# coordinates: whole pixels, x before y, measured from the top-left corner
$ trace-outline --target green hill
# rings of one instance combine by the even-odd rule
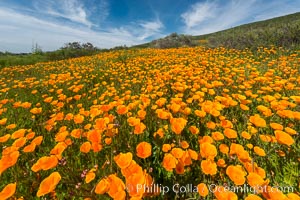
[[[273,45],[278,47],[282,47],[294,49],[300,47],[300,12],[292,14],[247,24],[225,30],[219,31],[214,33],[196,36],[189,36],[192,41],[194,41],[192,44],[202,45],[210,47],[214,47],[223,46],[229,48],[233,48],[242,49],[246,48],[255,49],[258,47],[268,47]],[[182,43],[185,44],[180,38],[180,37],[185,35],[177,35],[180,36],[176,38],[177,42],[169,42],[172,34],[167,37],[152,41],[152,42],[134,46],[135,48],[155,47],[159,46],[157,42],[163,43],[162,47],[166,43],[170,43],[176,47]],[[186,44],[187,47],[191,45]]]

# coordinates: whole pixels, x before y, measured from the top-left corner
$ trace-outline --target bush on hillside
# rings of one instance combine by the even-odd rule
[[[157,48],[176,48],[184,46],[196,46],[196,44],[194,40],[193,42],[192,36],[181,34],[173,33],[163,38],[157,40],[153,40],[150,44],[150,47]]]

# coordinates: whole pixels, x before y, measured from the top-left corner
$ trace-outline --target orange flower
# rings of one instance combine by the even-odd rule
[[[49,103],[53,100],[53,97],[46,97],[48,98],[44,99],[44,102]]]
[[[217,167],[216,163],[209,159],[207,160],[202,160],[201,163],[201,168],[204,174],[215,175],[217,172]]]
[[[270,123],[271,128],[277,130],[283,130],[283,126],[281,124],[275,123]]]
[[[103,194],[107,192],[108,192],[109,188],[109,183],[107,178],[103,178],[105,179],[101,179],[97,185],[96,184],[95,193],[98,194]]]
[[[219,147],[220,152],[224,154],[228,154],[229,150],[229,147],[225,144],[220,144]]]
[[[247,177],[247,181],[250,186],[255,187],[261,186],[265,184],[266,184],[266,180],[265,182],[262,177],[256,173],[253,172],[249,172],[249,173]]]
[[[131,154],[133,153],[129,152],[127,153],[121,153],[116,156],[114,156],[114,160],[118,166],[122,169],[127,168],[130,164],[132,160],[133,155]]]
[[[246,173],[242,167],[242,166],[239,165],[235,166],[231,165],[227,167],[226,172],[226,173],[229,177],[234,183],[236,185],[242,185],[244,184],[246,179],[245,180]]]
[[[214,130],[216,128],[216,124],[213,122],[211,121],[206,124],[207,128]]]
[[[136,126],[140,124],[141,123],[139,118],[131,117],[130,116],[127,120],[128,124],[131,126]]]
[[[266,154],[264,150],[264,149],[261,148],[257,146],[255,146],[254,149],[254,151],[257,155],[262,156],[266,156]]]
[[[163,144],[162,151],[165,152],[169,152],[167,151],[171,150],[171,145],[169,144]]]
[[[176,134],[180,134],[186,125],[187,124],[187,120],[183,118],[172,118],[170,119],[171,127],[172,131]]]
[[[64,132],[60,132],[55,135],[55,140],[56,142],[60,142],[64,141],[69,134],[69,132],[67,131],[62,131]]]
[[[32,143],[35,143],[37,146],[41,144],[43,140],[43,136],[39,136],[35,138],[32,140]]]
[[[190,158],[194,160],[198,160],[198,153],[196,151],[189,149],[188,150],[188,151]]]
[[[293,129],[288,127],[287,127],[283,130],[286,130],[284,131],[291,135],[296,135],[297,133],[298,132]]]
[[[17,161],[20,154],[19,151],[10,151],[12,152],[8,152],[7,154],[3,152],[2,155],[2,157],[0,161],[0,175],[7,169],[10,167],[15,165]]]
[[[37,107],[33,108],[29,111],[33,114],[40,114],[42,112],[42,108],[35,108]]]
[[[88,131],[87,136],[87,138],[90,142],[95,143],[100,143],[102,138],[102,133],[101,135],[102,131],[99,129],[96,129]]]
[[[125,199],[126,195],[125,191],[125,185],[122,180],[115,175],[116,174],[112,174],[108,176],[108,177],[101,180],[100,181],[96,186],[95,191],[96,194],[103,194],[107,192],[111,198],[115,199],[115,200],[119,199],[117,200]]]
[[[264,119],[259,116],[261,115],[256,114],[255,115],[250,117],[250,122],[256,126],[257,127],[266,127],[266,121]]]
[[[249,107],[243,104],[240,104],[240,107],[241,109],[246,111],[249,110]]]
[[[159,107],[161,107],[166,103],[167,99],[165,98],[161,98],[157,100],[156,103]]]
[[[233,127],[233,125],[231,121],[227,120],[221,120],[221,126],[224,128],[228,128],[232,129]]]
[[[128,192],[131,197],[139,197],[143,195],[143,193],[147,190],[139,189],[138,188],[139,185],[144,185],[145,183],[145,173],[142,171],[137,172],[139,173],[134,173],[127,177],[126,178],[126,185],[128,189]]]
[[[169,119],[170,115],[170,113],[161,109],[157,109],[156,112],[158,116],[158,118],[163,119]]]
[[[151,151],[152,147],[150,143],[146,142],[142,142],[138,144],[136,148],[137,154],[138,157],[142,158],[146,158],[150,156],[152,152]]]
[[[202,118],[206,116],[206,112],[202,110],[195,110],[194,112],[196,116],[201,117]]]
[[[172,154],[168,153],[166,155],[165,153],[162,164],[164,168],[168,171],[172,171],[175,167],[176,169],[176,166],[178,162],[178,161]]]
[[[77,124],[81,124],[84,120],[84,116],[80,114],[76,114],[78,115],[75,115],[73,119],[76,125]]]
[[[299,200],[300,198],[300,196],[294,193],[288,193],[287,196],[289,200]]]
[[[210,136],[203,136],[203,138],[199,137],[201,139],[198,140],[199,144],[201,144],[207,142],[212,144],[214,141]]]
[[[216,196],[217,200],[238,200],[238,199],[237,195],[233,192],[228,190],[229,189],[222,187],[224,186],[216,186],[218,187],[214,188],[214,195]]]
[[[185,166],[191,165],[192,163],[191,157],[188,151],[184,151],[183,154],[178,160]]]
[[[215,146],[207,142],[203,142],[205,143],[200,144],[200,151],[201,157],[213,160],[216,156],[217,154],[217,150]]]
[[[42,181],[40,185],[37,193],[37,197],[39,197],[44,196],[44,195],[49,193],[55,190],[56,186],[59,182],[61,179],[61,177],[59,173],[57,172],[53,172],[53,173]]]
[[[234,130],[229,128],[225,128],[224,133],[225,136],[230,139],[234,139],[237,138],[237,132]]]
[[[177,174],[184,174],[185,169],[184,168],[184,163],[180,160],[179,160],[176,166],[175,170]]]
[[[245,131],[244,130],[241,134],[243,138],[247,139],[247,140],[251,139],[251,135],[247,132]]]
[[[244,199],[247,200],[261,200],[263,199],[258,196],[253,194],[251,194],[249,195]]]
[[[174,113],[180,112],[179,111],[181,107],[181,106],[175,103],[172,103],[170,107],[170,108],[173,112]]]
[[[209,191],[206,185],[207,184],[201,183],[197,185],[198,192],[200,196],[205,197],[209,194]]]
[[[73,114],[72,113],[68,113],[65,117],[64,119],[68,121],[72,120],[73,118]]]
[[[110,145],[112,142],[112,138],[108,137],[109,138],[105,138],[104,142],[105,140],[105,144]]]
[[[271,186],[267,186],[265,190],[264,188],[262,195],[263,193],[264,198],[270,200],[268,199],[273,200],[287,200],[288,198],[278,189],[272,188]]]
[[[194,135],[199,133],[199,129],[195,126],[191,126],[190,125],[189,130],[193,135],[194,133]]]
[[[289,146],[293,144],[294,144],[295,141],[294,140],[290,135],[282,131],[278,130],[276,130],[275,133],[276,141],[277,139],[278,143],[287,145],[288,146]]]
[[[146,113],[147,115],[146,111],[142,110],[139,110],[137,113],[139,118],[142,120],[145,119]]]
[[[50,154],[52,155],[56,155],[60,160],[61,155],[66,148],[67,148],[67,144],[64,143],[64,142],[60,142],[58,143],[51,149]]]
[[[91,147],[91,143],[87,141],[88,142],[85,142],[81,145],[80,150],[80,152],[87,153],[90,151]]]
[[[98,152],[102,150],[103,146],[102,145],[98,143],[92,142],[91,147],[93,150],[93,152]]]
[[[7,118],[4,118],[0,120],[0,125],[5,125],[7,121]]]
[[[122,174],[125,178],[130,176],[135,173],[140,174],[142,172],[143,172],[142,166],[141,168],[133,159],[130,163],[130,164],[127,168],[121,169],[121,172]]]
[[[117,112],[119,115],[123,115],[127,113],[128,112],[128,108],[124,105],[120,105],[118,106],[117,107]]]
[[[16,139],[19,138],[24,137],[26,130],[27,129],[20,129],[18,130],[13,133],[12,133],[11,137],[12,139]]]
[[[181,158],[182,157],[184,152],[183,151],[181,148],[174,148],[171,150],[171,154],[176,158]]]
[[[6,129],[12,129],[16,128],[16,124],[10,124],[6,126]]]
[[[82,133],[82,129],[75,129],[71,131],[70,135],[75,138],[80,138]]]
[[[35,134],[35,132],[31,132],[31,131],[26,135],[26,139],[29,140],[33,138],[34,138]]]
[[[94,168],[92,169],[87,173],[85,177],[85,181],[86,183],[90,183],[91,181],[95,179],[96,175],[95,174],[96,169]]]
[[[217,166],[222,167],[226,167],[226,163],[224,159],[219,159],[217,162]]]
[[[31,168],[32,171],[37,172],[41,170],[48,170],[53,168],[57,166],[58,162],[58,160],[56,156],[54,155],[50,155],[52,156],[45,156],[40,158]]]
[[[0,138],[0,143],[4,143],[10,139],[11,135],[9,134],[7,134],[1,137]]]
[[[35,150],[36,146],[36,144],[34,143],[32,143],[28,145],[23,148],[23,152],[33,152]]]
[[[184,140],[185,141],[181,141],[180,144],[183,149],[187,149],[189,146],[188,142]]]
[[[212,133],[212,137],[215,141],[219,141],[224,139],[224,135],[222,133],[218,132],[214,132]]]
[[[134,130],[134,134],[142,134],[146,128],[145,124],[141,122],[139,124],[135,125]]]
[[[16,183],[11,183],[7,185],[6,185],[0,193],[0,199],[3,200],[4,200],[8,199],[14,195],[16,188]]]

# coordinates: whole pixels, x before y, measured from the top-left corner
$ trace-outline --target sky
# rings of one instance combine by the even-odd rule
[[[26,53],[32,51],[32,46],[36,44],[41,47],[42,51],[52,51],[60,48],[69,42],[91,43],[98,48],[110,48],[123,45],[130,46],[147,42],[163,37],[175,32],[181,34],[198,35],[215,32],[247,23],[268,19],[275,17],[293,13],[300,11],[300,0],[0,0],[0,51],[4,52],[7,51],[15,53]]]

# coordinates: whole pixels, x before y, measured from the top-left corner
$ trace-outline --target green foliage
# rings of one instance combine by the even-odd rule
[[[152,41],[150,44],[150,47],[159,48],[175,48],[183,46],[190,46],[188,47],[196,46],[196,43],[193,41],[192,36],[181,34],[173,33],[164,38]]]
[[[73,43],[68,43],[58,50],[50,52],[43,52],[41,48],[38,44],[33,45],[32,49],[32,53],[27,53],[29,54],[24,53],[20,54],[15,54],[7,52],[3,53],[4,52],[0,52],[0,68],[8,66],[25,65],[36,64],[34,63],[43,62],[61,60],[70,58],[74,58],[84,56],[89,56],[106,50],[101,50],[95,47],[90,43],[85,43],[81,44],[78,42],[71,42]]]

